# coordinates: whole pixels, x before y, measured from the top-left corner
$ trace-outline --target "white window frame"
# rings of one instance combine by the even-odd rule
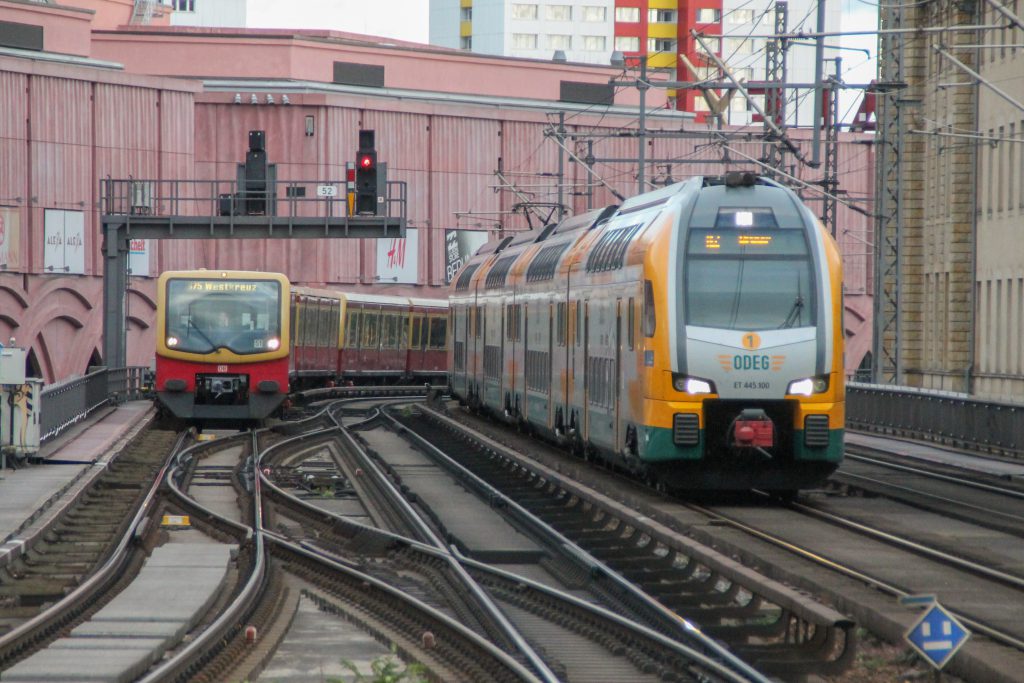
[[[525,21],[538,19],[538,5],[531,3],[510,3],[510,10],[511,18],[516,20]]]
[[[547,21],[572,21],[572,5],[562,4],[545,5],[545,16]],[[563,17],[559,17],[555,16],[557,10],[564,10],[566,15]]]
[[[640,11],[639,7],[615,7],[615,21],[622,23],[639,23],[640,19]]]

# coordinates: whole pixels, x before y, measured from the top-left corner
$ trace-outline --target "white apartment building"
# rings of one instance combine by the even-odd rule
[[[614,0],[558,0],[527,2],[513,2],[509,0],[474,0],[470,3],[459,0],[430,0],[430,44],[488,54],[549,60],[564,57],[567,61],[608,64],[614,47]]]

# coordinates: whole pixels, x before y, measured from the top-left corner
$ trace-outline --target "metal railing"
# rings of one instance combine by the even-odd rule
[[[40,394],[40,442],[44,443],[56,437],[68,428],[86,418],[95,410],[105,405],[143,398],[146,379],[150,369],[140,366],[123,368],[95,368],[84,376],[67,380],[47,386]]]
[[[275,216],[282,218],[337,218],[349,216],[349,201],[346,181],[337,179],[311,180],[267,180],[264,189],[254,191],[250,184],[240,183],[236,180],[185,180],[117,179],[107,177],[100,181],[101,214],[141,217],[199,216]],[[383,216],[405,217],[407,208],[407,187],[404,181],[387,180],[385,189]]]
[[[981,452],[1016,458],[1024,458],[1024,405],[974,399],[965,394],[924,390],[913,388],[847,383],[846,422],[850,428],[908,437]]]

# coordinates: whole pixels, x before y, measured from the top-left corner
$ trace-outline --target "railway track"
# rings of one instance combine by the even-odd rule
[[[19,558],[0,571],[0,671],[44,646],[59,634],[85,619],[129,583],[142,560],[139,544],[132,543],[135,532],[157,498],[155,483],[171,455],[183,447],[186,435],[151,429],[143,431],[105,464],[99,465],[89,485],[76,496],[62,502],[45,534]]]
[[[744,566],[779,579],[840,609],[889,642],[901,643],[914,613],[894,607],[896,596],[912,593],[934,593],[969,626],[976,625],[976,634],[949,667],[968,681],[1014,681],[1024,665],[1015,606],[1021,604],[1017,569],[1024,561],[1018,537],[1006,535],[997,529],[926,512],[883,498],[840,497],[820,492],[802,496],[802,502],[843,519],[850,519],[893,536],[902,536],[903,548],[892,546],[896,539],[868,538],[853,529],[836,529],[834,523],[793,507],[780,506],[778,501],[733,496],[730,502],[707,507],[690,506],[561,453],[512,432],[463,414],[459,418],[512,448],[531,454],[522,461],[538,460],[623,502],[621,518],[654,519],[740,561]],[[992,508],[1006,510],[1005,500]],[[914,552],[918,545],[930,558]],[[732,518],[748,529],[732,525]],[[985,517],[987,508],[975,512]]]
[[[521,662],[540,680],[636,681],[651,680],[761,680],[758,674],[740,665],[739,672],[718,664],[705,654],[652,630],[552,587],[453,553],[430,524],[417,513],[394,485],[373,460],[342,432],[331,434],[342,442],[309,441],[306,454],[294,450],[287,460],[264,461],[274,477],[305,497],[318,479],[324,488],[358,490],[362,508],[356,510],[347,496],[344,505],[349,514],[340,519],[313,505],[323,500],[314,496],[298,505],[295,497],[275,494],[275,503],[315,540],[316,546],[357,564],[361,570],[386,581],[400,575],[402,589],[413,592],[425,602],[480,633]],[[438,662],[430,668],[444,680],[461,680],[462,660],[456,657],[437,672]],[[375,520],[379,526],[372,529],[356,520]],[[464,680],[491,680],[476,673]],[[496,609],[492,594],[502,601],[502,609]],[[505,615],[511,610],[516,616],[511,623]],[[352,429],[366,428],[374,418]],[[543,656],[534,648],[543,642]],[[523,631],[520,622],[530,625],[530,631]],[[297,527],[277,522],[282,528]],[[331,460],[335,469],[325,466]]]
[[[880,449],[857,445],[848,447],[844,464],[831,478],[828,489],[843,495],[882,496],[908,505],[1013,536],[1024,537],[1024,485],[1001,476],[896,457]]]
[[[793,678],[809,673],[842,672],[856,649],[853,622],[837,612],[751,570],[643,516],[627,506],[576,483],[572,478],[506,449],[495,442],[474,434],[439,413],[425,410],[401,420],[408,429],[429,433],[431,441],[493,488],[501,491],[592,557],[590,570],[596,574],[621,577],[666,608],[698,625],[699,630],[727,643],[732,651],[766,674]]]

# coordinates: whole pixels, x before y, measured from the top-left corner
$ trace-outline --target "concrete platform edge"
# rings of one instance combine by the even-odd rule
[[[91,485],[103,471],[110,459],[122,450],[155,419],[156,411],[151,406],[131,428],[113,438],[101,447],[103,453],[93,465],[82,471],[26,518],[26,522],[0,545],[0,566],[8,566],[24,554],[50,526],[59,515],[61,510],[68,505],[73,504]],[[64,500],[65,504],[57,507],[56,502]]]

